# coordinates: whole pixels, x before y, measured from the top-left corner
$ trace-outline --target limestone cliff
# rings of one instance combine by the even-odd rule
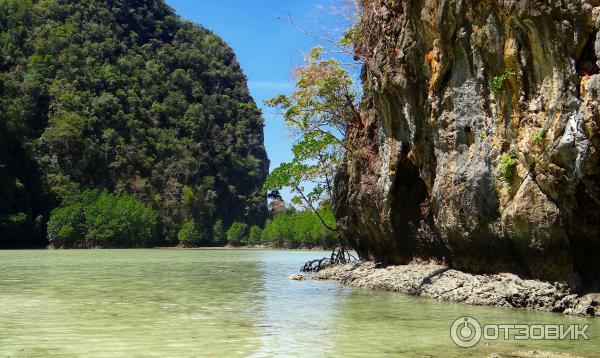
[[[364,0],[360,31],[362,40],[356,48],[366,59],[362,77],[365,93],[361,120],[350,124],[348,139],[358,141],[363,149],[361,158],[349,158],[337,176],[334,206],[343,234],[363,256],[387,263],[406,263],[417,257],[442,259],[456,268],[473,272],[510,271],[537,278],[568,281],[573,284],[597,282],[600,272],[600,117],[598,104],[600,93],[600,0],[549,1],[515,0]]]

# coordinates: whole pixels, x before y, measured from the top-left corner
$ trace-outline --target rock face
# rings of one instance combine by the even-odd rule
[[[362,157],[349,157],[336,179],[334,206],[344,237],[352,243],[362,257],[390,264],[404,264],[416,257],[442,259],[455,268],[470,272],[494,272],[507,271],[542,279],[566,281],[573,285],[593,285],[600,276],[600,115],[598,106],[600,93],[600,1],[432,0],[415,1],[385,0],[364,1],[358,52],[366,58],[362,76],[365,93],[360,122],[351,123],[347,138],[362,144]]]

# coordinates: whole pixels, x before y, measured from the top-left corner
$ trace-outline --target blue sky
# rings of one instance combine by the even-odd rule
[[[243,70],[247,77],[251,93],[257,104],[261,107],[265,121],[265,145],[273,168],[282,162],[291,160],[292,141],[285,129],[283,121],[273,110],[264,106],[264,100],[289,91],[293,88],[293,82],[290,78],[291,71],[302,63],[304,54],[312,47],[320,43],[316,39],[300,32],[289,23],[288,16],[292,17],[297,26],[313,33],[326,34],[332,37],[339,37],[344,27],[344,17],[335,11],[332,6],[340,0],[212,0],[167,0],[168,4],[184,19],[197,23],[213,31],[224,39],[234,50]],[[286,200],[290,199],[289,191],[285,190],[283,194]]]

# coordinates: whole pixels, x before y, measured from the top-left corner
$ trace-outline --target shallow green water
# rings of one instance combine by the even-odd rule
[[[524,310],[497,309],[446,303],[383,292],[352,289],[335,283],[309,280],[300,282],[286,279],[306,260],[323,255],[318,252],[253,250],[156,250],[56,251],[0,251],[0,356],[67,356],[103,357],[140,356],[256,356],[438,356],[442,357],[485,356],[493,352],[511,352],[521,348],[534,348],[575,353],[585,356],[600,356],[600,321]],[[534,341],[482,342],[470,349],[457,348],[451,341],[449,331],[453,319],[468,314],[485,323],[561,323],[592,324],[588,331],[589,341]]]

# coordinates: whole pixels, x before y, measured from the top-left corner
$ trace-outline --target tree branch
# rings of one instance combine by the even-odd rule
[[[334,48],[338,49],[337,53],[338,52],[345,54],[352,57],[355,55],[353,50],[349,49],[345,46],[341,45],[339,42],[325,36],[313,33],[310,32],[298,26],[291,15],[288,13],[287,17],[290,24],[295,30],[305,35],[315,38],[315,39],[324,41],[332,45]]]
[[[294,185],[294,190],[299,194],[304,202],[305,202],[309,209],[315,213],[323,225],[324,227],[333,232],[338,233],[337,229],[333,228],[327,224],[323,218],[316,209],[311,202],[305,195],[303,191],[296,185],[295,187]]]

